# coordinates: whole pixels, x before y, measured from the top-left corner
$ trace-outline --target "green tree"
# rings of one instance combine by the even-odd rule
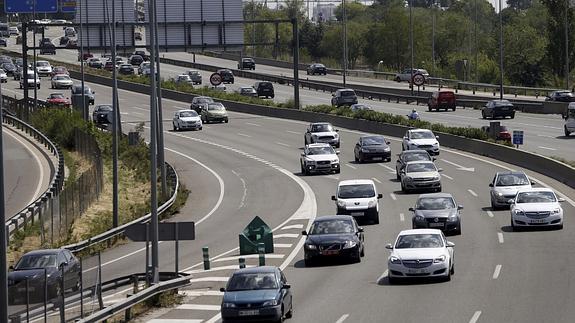
[[[518,22],[504,27],[504,69],[506,78],[513,84],[522,84],[528,86],[536,86],[544,84],[544,76],[541,62],[545,56],[547,44],[547,39],[541,35],[532,27],[522,22]]]

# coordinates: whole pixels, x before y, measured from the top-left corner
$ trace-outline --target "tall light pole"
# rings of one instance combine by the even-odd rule
[[[436,13],[437,3],[435,0],[432,6],[433,15],[432,13],[432,69],[431,74],[434,75],[435,69],[435,33],[436,17]]]
[[[569,29],[568,22],[570,5],[569,0],[566,0],[565,21],[565,63],[566,61],[565,68],[566,89],[570,90],[569,72],[570,74],[569,61],[569,40],[568,33]]]
[[[502,6],[502,2],[503,1],[499,0],[499,13],[500,33],[500,100],[504,99],[503,98],[503,68],[503,37]]]
[[[8,322],[8,300],[7,269],[7,237],[4,222],[6,218],[5,210],[4,189],[4,168],[3,162],[4,158],[3,143],[3,136],[2,103],[2,98],[1,83],[0,86],[0,217],[2,220],[2,227],[0,231],[0,306],[0,322]],[[24,73],[27,73],[27,67],[24,67]]]
[[[346,1],[344,0],[342,1],[343,27],[343,86],[346,87],[346,83],[347,65],[348,61],[347,54],[347,24],[346,5]]]
[[[475,14],[474,25],[474,33],[475,47],[474,45],[475,53],[475,61],[474,65],[475,69],[475,82],[478,83],[478,49],[477,30],[478,15],[477,6],[477,0],[475,0],[474,3]]]
[[[412,0],[409,0],[409,14],[410,34],[410,45],[411,57],[410,80],[409,82],[411,91],[411,95],[413,95],[414,88],[413,86],[414,62],[413,33],[413,29],[412,8]]]

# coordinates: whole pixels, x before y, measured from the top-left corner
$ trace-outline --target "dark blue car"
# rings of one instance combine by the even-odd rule
[[[229,280],[226,288],[221,289],[224,294],[221,307],[222,322],[233,322],[238,321],[242,322],[265,321],[281,322],[283,318],[291,318],[293,312],[292,307],[292,296],[289,285],[285,276],[279,268],[272,266],[264,266],[259,267],[240,269],[235,272]]]

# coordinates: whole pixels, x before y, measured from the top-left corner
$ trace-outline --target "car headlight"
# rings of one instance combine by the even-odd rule
[[[558,208],[551,211],[553,212],[550,213],[554,214],[558,214],[562,211],[560,210],[562,209]]]
[[[389,262],[392,264],[401,264],[401,259],[395,256],[392,256],[389,258]]]
[[[501,197],[503,196],[503,193],[501,192],[495,192],[496,196]]]
[[[306,164],[313,164],[315,163],[314,160],[311,159],[306,157],[305,160]]]
[[[278,305],[278,301],[274,299],[275,300],[271,300],[265,301],[262,305],[263,307],[268,306],[274,306]]]
[[[523,216],[524,214],[525,213],[521,210],[518,209],[514,210],[515,215],[519,216]]]
[[[361,152],[369,152],[369,149],[365,148],[363,148],[362,147]]]
[[[412,181],[412,178],[408,176],[407,176],[403,179],[406,179],[404,180],[409,182]]]
[[[307,244],[305,245],[306,249],[311,250],[316,250],[317,248],[317,246],[313,244]]]
[[[234,303],[227,302],[223,302],[222,305],[223,308],[235,308],[236,306],[236,304]]]
[[[452,222],[456,222],[458,219],[457,215],[458,214],[454,213],[452,214],[448,217],[448,221]]]
[[[348,242],[347,240],[344,246],[344,249],[347,249],[355,247],[357,244],[357,242],[355,241],[349,240]]]
[[[331,163],[339,163],[339,160],[338,159],[335,159],[331,160]]]
[[[389,152],[391,150],[390,147],[388,147],[384,148],[385,153],[386,152]]]
[[[434,175],[433,180],[440,180],[440,176],[435,176]]]
[[[368,208],[372,208],[376,206],[377,205],[377,201],[375,200],[370,200],[368,203]]]
[[[343,207],[342,208],[346,206],[346,205],[345,201],[341,200],[338,200],[337,202],[337,206],[339,207]]]
[[[443,255],[439,257],[434,259],[434,263],[441,263],[445,261],[446,259],[446,257],[447,256]]]
[[[418,221],[425,221],[425,217],[421,215],[417,215],[416,217],[415,215],[415,220]]]

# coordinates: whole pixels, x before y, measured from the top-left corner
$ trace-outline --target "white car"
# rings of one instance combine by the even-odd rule
[[[356,217],[369,219],[373,224],[379,224],[379,205],[378,200],[382,198],[382,194],[378,194],[376,186],[372,180],[367,179],[360,179],[356,180],[348,180],[340,181],[338,185],[336,194],[330,198],[335,201],[337,209],[337,214],[350,215]]]
[[[400,171],[401,183],[401,188],[403,192],[407,192],[417,190],[423,190],[441,192],[442,188],[441,181],[441,177],[439,172],[443,170],[437,168],[432,161],[412,161],[407,163],[405,167]]]
[[[196,111],[192,110],[180,110],[175,113],[173,120],[173,130],[175,131],[189,129],[198,130],[202,130],[202,122],[200,117]]]
[[[328,143],[336,148],[340,148],[340,138],[337,132],[340,130],[334,128],[330,123],[324,122],[313,122],[315,123],[310,123],[308,127],[304,136],[304,145],[315,143]]]
[[[565,136],[569,136],[570,134],[575,132],[575,102],[570,102],[566,114],[562,115],[565,121],[564,126],[564,134]]]
[[[509,201],[514,198],[519,190],[530,189],[533,183],[529,180],[528,176],[522,171],[505,171],[503,172],[497,172],[492,181],[489,185],[490,189],[491,203],[491,208],[495,210],[501,207],[505,207],[509,206]]]
[[[41,76],[44,75],[50,75],[52,72],[52,67],[48,61],[36,61],[36,68],[37,74]]]
[[[3,83],[7,83],[7,76],[6,72],[2,69],[0,69],[0,82]]]
[[[334,150],[331,145],[323,143],[316,144],[310,144],[305,146],[304,150],[301,154],[300,160],[301,170],[301,174],[308,175],[312,173],[323,172],[329,172],[340,173],[340,163],[338,155],[339,152]]]
[[[559,202],[564,202],[564,198],[558,198],[552,189],[546,188],[532,188],[519,191],[514,199],[509,201],[511,213],[511,225],[514,231],[524,227],[547,226],[552,226],[562,230],[563,226],[563,210]]]
[[[53,89],[66,88],[71,88],[73,84],[73,82],[71,78],[67,75],[63,74],[58,74],[51,78],[51,88]]]
[[[399,73],[397,73],[394,79],[394,80],[398,82],[405,81],[411,82],[412,73],[410,68],[408,68]],[[418,74],[422,74],[425,78],[426,79],[430,76],[428,72],[424,69],[413,69],[413,75]]]
[[[388,259],[388,280],[391,285],[399,279],[404,278],[415,278],[438,277],[449,281],[454,273],[454,244],[446,239],[441,230],[435,229],[414,229],[401,231],[393,245],[387,243],[386,248],[392,251]]]
[[[440,145],[438,141],[438,136],[435,136],[431,130],[425,129],[411,129],[406,132],[403,138],[402,145],[402,150],[425,150],[431,155],[439,155],[440,151]]]

